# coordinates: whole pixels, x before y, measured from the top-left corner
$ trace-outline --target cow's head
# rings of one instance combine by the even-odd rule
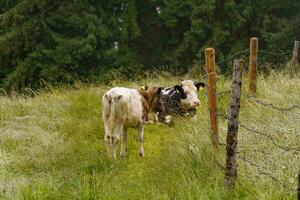
[[[197,92],[201,87],[205,87],[205,84],[202,82],[193,83],[195,82],[191,80],[183,80],[180,85],[175,85],[174,88],[178,94],[179,93],[181,96],[181,102],[184,109],[187,110],[195,108],[200,105],[200,100],[198,99]]]
[[[162,87],[155,87],[141,86],[140,91],[141,93],[144,97],[148,104],[150,109],[154,111],[157,111],[162,109],[161,94]]]

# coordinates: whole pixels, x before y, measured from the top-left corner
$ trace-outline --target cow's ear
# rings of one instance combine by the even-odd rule
[[[186,95],[181,85],[175,85],[174,88],[176,92],[180,94],[182,99],[186,98]]]
[[[195,85],[198,91],[204,88],[205,88],[205,83],[201,82],[197,82],[196,84],[195,82]]]
[[[182,89],[183,90],[181,86],[179,85],[175,85],[174,88],[177,93],[181,93]]]

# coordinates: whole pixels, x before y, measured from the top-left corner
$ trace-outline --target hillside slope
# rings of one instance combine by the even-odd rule
[[[222,166],[225,160],[225,146],[220,146],[219,152],[213,149],[210,142],[207,100],[204,91],[198,93],[203,104],[198,108],[198,120],[176,119],[176,127],[154,124],[145,127],[145,158],[138,157],[137,136],[136,130],[130,130],[128,141],[128,152],[125,160],[111,161],[107,159],[103,139],[103,127],[101,119],[101,96],[110,87],[78,84],[73,88],[51,88],[41,92],[28,91],[33,97],[19,95],[11,97],[0,96],[0,197],[7,199],[295,199],[296,195],[297,176],[300,162],[300,109],[295,108],[288,111],[280,111],[248,99],[246,93],[247,80],[244,79],[240,120],[246,128],[239,128],[238,182],[235,190],[227,191],[223,186],[223,177]],[[273,73],[268,77],[259,76],[258,81],[258,95],[262,101],[272,103],[280,107],[288,107],[300,102],[300,77]],[[177,82],[177,78],[167,77],[144,80],[144,83],[167,86]],[[226,113],[230,95],[226,93],[218,94],[219,113]],[[225,142],[227,127],[227,121],[220,116],[219,124],[221,142]],[[230,79],[218,77],[218,91],[230,90]],[[139,84],[124,82],[119,85],[138,88]]]

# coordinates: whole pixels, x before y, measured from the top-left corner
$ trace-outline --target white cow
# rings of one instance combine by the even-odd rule
[[[151,87],[143,91],[139,90],[120,87],[115,87],[110,90],[104,94],[102,101],[102,115],[104,124],[105,134],[104,138],[107,143],[107,147],[108,155],[116,159],[116,152],[118,140],[121,138],[122,143],[120,156],[124,158],[126,154],[126,150],[127,128],[138,128],[138,139],[140,147],[139,152],[140,156],[144,157],[143,138],[144,130],[144,126],[147,120],[147,116],[150,108],[154,108],[158,106],[160,101],[160,96],[161,88],[155,87]]]

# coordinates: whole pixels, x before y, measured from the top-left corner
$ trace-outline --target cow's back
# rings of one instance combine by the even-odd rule
[[[138,125],[138,124],[142,119],[142,108],[141,97],[137,90],[133,89],[126,88],[120,87],[115,87],[117,88],[113,88],[106,93],[103,97],[103,115],[106,115],[108,118],[112,127],[116,123],[123,123],[125,128],[126,127],[134,127]]]

